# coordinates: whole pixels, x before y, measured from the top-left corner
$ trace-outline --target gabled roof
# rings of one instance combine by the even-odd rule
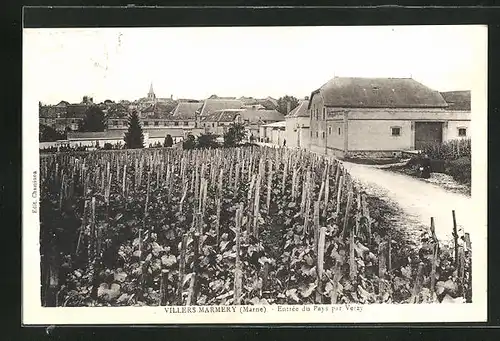
[[[256,110],[248,109],[246,110],[245,110],[240,113],[242,120],[248,120],[251,122],[257,122],[258,120],[267,121],[279,121],[284,120],[284,115],[279,112],[275,110]]]
[[[238,109],[227,109],[225,110],[219,110],[207,115],[201,116],[200,119],[201,122],[234,122],[242,110]]]
[[[311,100],[314,95],[320,94],[323,98],[325,105],[335,107],[374,108],[445,108],[447,104],[439,92],[431,89],[416,81],[410,78],[368,78],[346,77],[335,77],[311,94]]]
[[[174,117],[190,119],[194,119],[195,117],[195,112],[202,106],[201,102],[190,103],[192,102],[180,102],[175,108],[172,114],[173,114]]]
[[[233,99],[222,99],[219,98],[215,99],[206,99],[203,104],[200,110],[200,116],[207,115],[216,111],[227,109],[239,109],[243,106],[243,102],[239,100]]]
[[[471,93],[470,89],[465,91],[455,91],[441,92],[441,94],[444,99],[448,104],[447,110],[471,111]]]
[[[296,107],[292,110],[286,115],[286,118],[305,117],[309,117],[308,110],[309,101],[307,100],[299,100],[299,103],[297,107]]]

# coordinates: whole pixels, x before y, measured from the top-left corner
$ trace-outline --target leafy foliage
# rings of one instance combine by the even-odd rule
[[[278,106],[276,110],[284,115],[288,115],[289,109],[290,111],[297,107],[299,103],[298,99],[293,96],[290,96],[286,95],[278,99]],[[288,109],[288,103],[290,103],[290,107]]]
[[[92,105],[86,110],[85,116],[83,120],[79,122],[79,131],[86,132],[103,132],[107,127],[107,119],[103,111],[96,105]]]
[[[202,134],[198,136],[197,141],[197,148],[203,149],[212,148],[217,148],[219,145],[216,140],[217,136],[211,133],[205,133],[207,134]]]
[[[142,129],[137,112],[135,111],[130,114],[128,122],[128,130],[125,134],[124,138],[125,144],[125,149],[131,149],[144,148],[144,137]]]
[[[66,139],[66,134],[61,133],[57,131],[53,128],[49,126],[43,124],[39,124],[39,142],[53,142],[58,140],[62,140]]]
[[[471,157],[471,139],[456,139],[448,141],[439,144],[429,144],[425,145],[423,149],[423,153],[428,155],[431,159],[450,160],[455,160],[464,157]]]
[[[190,279],[196,276],[198,293],[194,305],[234,304],[234,275],[236,268],[235,212],[241,203],[244,209],[240,257],[243,273],[242,304],[377,303],[458,302],[471,299],[470,249],[464,242],[461,247],[465,254],[460,267],[455,265],[451,247],[440,241],[438,257],[432,257],[433,242],[426,233],[422,235],[420,247],[408,248],[404,239],[391,229],[379,199],[370,197],[366,200],[371,216],[370,220],[355,209],[347,211],[349,186],[344,184],[338,201],[334,174],[339,166],[311,154],[256,147],[182,151],[174,149],[99,152],[77,155],[50,155],[41,158],[41,232],[42,276],[48,275],[50,264],[59,270],[59,305],[76,306],[185,305],[190,288]],[[324,275],[320,284],[317,277],[318,258],[312,217],[307,218],[302,212],[301,194],[294,197],[291,170],[285,175],[285,165],[298,163],[302,166],[295,169],[301,182],[309,169],[312,182],[310,190],[311,198],[319,198],[323,170],[329,169],[330,200],[320,204],[319,226],[325,227]],[[263,164],[262,174],[267,174],[272,166],[269,189],[265,180],[260,186],[263,193],[270,189],[271,198],[268,211],[265,195],[259,196],[259,211],[252,210],[251,178],[258,173],[258,160],[271,161]],[[200,221],[200,247],[195,251],[193,233],[196,214],[200,205],[196,183],[197,176],[208,181],[206,210]],[[352,246],[343,233],[344,222],[350,230],[357,226]],[[435,296],[430,289],[433,262],[436,266]],[[188,239],[185,257],[181,258],[181,242],[185,234]],[[85,207],[93,198],[95,202],[95,216]],[[249,232],[254,222],[258,223],[258,237]],[[234,166],[240,164],[239,181],[235,180]],[[95,256],[93,238],[101,251],[101,257]],[[217,176],[223,169],[222,186],[219,190]],[[357,207],[358,193],[354,188],[353,208]],[[356,267],[355,277],[350,274],[351,260]],[[220,219],[217,219],[217,199],[220,199]],[[185,259],[185,272],[181,275],[180,264]],[[46,292],[49,281],[44,280],[42,286]],[[219,234],[214,231],[218,220]],[[181,300],[177,295],[180,282]],[[70,179],[62,174],[75,174]],[[308,229],[304,230],[304,222],[308,222]],[[110,194],[105,193],[109,184]]]
[[[183,149],[187,150],[194,149],[196,146],[196,141],[195,137],[191,134],[188,134],[184,140],[183,143]]]
[[[239,123],[233,123],[229,128],[224,134],[224,145],[228,147],[233,147],[237,145],[246,138],[246,131],[244,125]]]
[[[167,134],[164,141],[164,147],[172,147],[173,145],[173,140],[171,135],[169,134]]]

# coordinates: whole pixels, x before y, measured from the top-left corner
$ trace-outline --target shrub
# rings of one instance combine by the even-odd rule
[[[423,153],[427,154],[431,159],[455,160],[464,157],[471,157],[471,139],[459,139],[457,140],[452,140],[445,142],[441,144],[429,144],[423,147]]]
[[[238,123],[236,123],[231,125],[231,126],[228,130],[224,135],[224,145],[228,147],[233,147],[241,143],[241,141],[245,139],[246,135],[246,133],[245,129],[243,125]]]
[[[167,134],[164,141],[164,147],[172,147],[173,143],[173,140],[171,135],[169,134]]]
[[[446,168],[445,172],[453,177],[457,182],[465,184],[471,184],[471,160],[470,156],[468,157],[462,157],[458,159],[447,162],[445,168]]]
[[[191,134],[189,134],[184,140],[182,143],[183,149],[187,150],[192,149],[194,149],[196,146],[196,142],[195,137]]]
[[[198,137],[196,147],[200,149],[215,148],[219,147],[219,145],[216,140],[217,136],[211,133],[205,133],[207,134],[202,134]]]

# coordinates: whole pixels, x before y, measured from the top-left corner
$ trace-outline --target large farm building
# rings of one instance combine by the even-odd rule
[[[335,77],[311,94],[308,109],[310,121],[310,135],[311,149],[324,153],[341,156],[388,156],[400,151],[421,149],[425,144],[441,142],[452,139],[469,137],[471,115],[469,91],[446,93],[440,93],[410,78],[353,78]]]

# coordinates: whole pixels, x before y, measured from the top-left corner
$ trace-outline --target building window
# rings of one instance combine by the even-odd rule
[[[326,118],[326,108],[323,108],[322,112],[323,116],[324,117],[322,117],[324,121]]]
[[[316,131],[316,138],[318,138],[318,131]]]
[[[458,136],[461,137],[466,137],[467,135],[467,129],[465,128],[458,128]]]
[[[159,125],[159,121],[155,121],[154,124],[154,126],[158,126]]]
[[[394,136],[400,136],[401,134],[401,127],[391,127],[391,135]]]
[[[144,121],[143,124],[145,126],[149,126],[149,122],[148,121]]]
[[[215,127],[215,123],[212,123],[212,127]]]
[[[332,128],[330,127],[328,127],[328,132],[330,136],[332,133]]]
[[[341,129],[339,126],[338,131],[338,135],[342,134],[341,133]]]
[[[117,126],[118,125],[118,121],[117,120],[113,120],[113,125]]]
[[[325,132],[322,132],[322,138],[325,139]]]
[[[168,122],[166,121],[164,121],[163,124],[164,126],[168,126]]]
[[[178,126],[179,125],[178,122],[174,122],[174,126]]]
[[[189,123],[186,121],[184,121],[184,126],[188,126]]]

